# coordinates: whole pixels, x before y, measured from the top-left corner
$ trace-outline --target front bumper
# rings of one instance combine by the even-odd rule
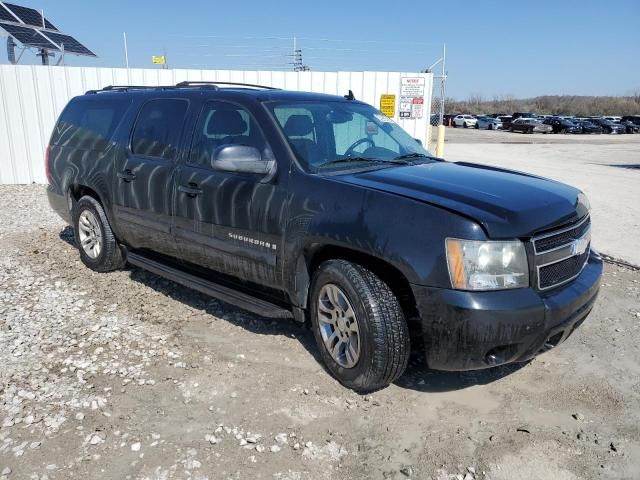
[[[469,370],[486,368],[509,363],[526,361],[566,340],[589,314],[596,300],[603,268],[602,260],[597,253],[592,252],[582,273],[568,284],[543,293],[530,288],[490,292],[469,292],[412,285],[422,324],[428,368],[440,370]]]

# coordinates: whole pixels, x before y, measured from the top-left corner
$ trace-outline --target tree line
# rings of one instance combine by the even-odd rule
[[[456,114],[460,113],[481,114],[501,113],[508,114],[515,112],[532,112],[538,114],[550,114],[584,116],[611,115],[640,115],[640,90],[631,95],[625,96],[583,96],[561,95],[548,95],[522,99],[518,99],[508,95],[498,96],[488,100],[479,95],[472,95],[465,100],[447,99],[445,104],[447,113]]]

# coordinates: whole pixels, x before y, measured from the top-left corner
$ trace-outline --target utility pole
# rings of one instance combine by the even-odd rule
[[[293,40],[293,59],[292,64],[294,72],[306,71],[310,71],[310,68],[303,63],[302,49],[297,48],[297,39],[294,35]]]

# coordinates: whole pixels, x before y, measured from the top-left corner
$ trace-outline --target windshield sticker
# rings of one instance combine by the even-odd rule
[[[376,123],[369,121],[366,125],[366,131],[368,135],[374,135],[378,134],[378,126]]]
[[[381,114],[374,114],[374,116],[379,122],[384,123],[393,123],[393,121],[389,118]]]

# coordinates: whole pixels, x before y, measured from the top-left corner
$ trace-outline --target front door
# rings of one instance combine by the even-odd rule
[[[247,281],[277,288],[281,282],[278,270],[283,228],[281,224],[285,194],[276,181],[264,182],[264,175],[228,172],[217,169],[211,156],[218,147],[231,144],[251,146],[260,150],[265,158],[272,158],[271,150],[259,126],[247,109],[234,103],[215,100],[204,103],[195,127],[190,154],[176,175],[175,234],[181,257],[191,262]]]
[[[118,161],[114,200],[114,206],[119,229],[124,240],[133,248],[146,248],[170,255],[176,254],[175,241],[171,232],[173,187],[176,162],[189,102],[183,99],[163,99],[152,99],[143,105],[137,117],[131,137],[129,146]]]

